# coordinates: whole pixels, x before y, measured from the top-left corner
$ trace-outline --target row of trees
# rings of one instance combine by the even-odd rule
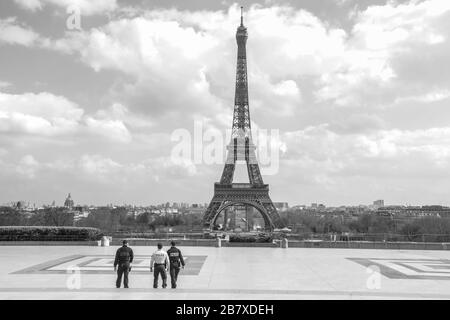
[[[202,227],[200,215],[181,215],[159,216],[149,213],[144,213],[136,216],[128,214],[127,208],[99,208],[92,211],[88,217],[75,221],[73,213],[64,208],[49,208],[37,211],[32,214],[23,213],[8,207],[0,207],[0,225],[5,226],[73,226],[98,228],[107,233],[122,231],[143,232],[153,232],[166,231],[179,232],[200,231]],[[288,211],[282,214],[282,219],[284,224],[292,227],[294,233],[307,234],[327,234],[334,233],[338,234],[347,233],[371,235],[382,234],[393,240],[397,236],[402,237],[395,240],[420,241],[450,241],[450,218],[428,217],[417,219],[401,220],[391,217],[379,216],[372,214],[364,214],[351,221],[346,221],[342,215],[336,217],[327,215],[321,216],[311,215]]]
[[[180,215],[158,216],[147,212],[136,216],[127,214],[126,208],[117,208],[113,209],[105,208],[99,208],[90,213],[88,217],[84,218],[77,222],[77,226],[90,227],[95,227],[108,232],[127,231],[140,232],[151,231],[156,232],[170,228],[175,232],[186,232],[194,230],[198,230],[201,225],[201,217],[198,215]]]
[[[346,233],[363,234],[368,236],[364,239],[370,239],[370,235],[381,235],[388,239],[395,240],[420,241],[450,241],[450,218],[430,217],[403,219],[386,216],[380,216],[372,214],[364,214],[358,217],[356,220],[346,221],[343,215],[337,217],[324,215],[320,216],[304,214],[300,214],[297,212],[285,212],[282,217],[284,223],[292,227],[294,233],[301,233],[324,234],[334,233],[339,234]]]
[[[0,207],[0,226],[68,226],[91,227],[98,228],[105,232],[130,231],[139,232],[164,230],[170,228],[174,231],[181,232],[185,232],[201,229],[201,217],[198,215],[188,215],[158,216],[147,212],[137,216],[129,215],[126,208],[99,208],[92,211],[88,217],[75,220],[74,213],[65,208],[48,208],[31,213],[21,212],[13,208],[7,207]]]
[[[14,209],[9,207],[0,207],[0,225],[3,226],[73,226],[74,214],[68,211],[63,208],[50,208],[39,210],[32,214],[27,214]]]

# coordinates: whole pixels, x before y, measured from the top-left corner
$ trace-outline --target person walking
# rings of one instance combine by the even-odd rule
[[[128,247],[128,241],[123,239],[123,245],[116,252],[114,263],[114,271],[118,271],[117,272],[116,288],[120,288],[122,280],[122,274],[124,279],[123,280],[124,288],[129,288],[128,283],[129,285],[128,275],[131,268],[131,264],[133,260],[134,254],[132,249]]]
[[[185,264],[181,251],[177,248],[175,247],[176,243],[173,241],[171,241],[171,247],[167,252],[169,258],[170,264],[170,268],[171,286],[174,290],[177,286],[177,279],[180,269],[180,267],[184,269]]]
[[[167,288],[167,271],[170,264],[167,253],[161,248],[163,247],[161,243],[158,243],[157,246],[158,250],[153,253],[151,257],[150,264],[150,272],[153,272],[154,268],[154,280],[153,287],[156,288],[158,287],[158,278],[161,274],[162,282],[162,288]]]

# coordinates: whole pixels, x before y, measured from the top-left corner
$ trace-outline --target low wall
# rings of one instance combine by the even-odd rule
[[[450,250],[450,243],[432,243],[410,242],[361,242],[355,241],[351,242],[343,241],[335,241],[337,242],[325,241],[316,242],[308,241],[297,241],[291,240],[288,245],[292,248],[333,248],[366,249],[382,249],[405,250]]]
[[[0,241],[0,246],[98,246],[98,241]]]
[[[177,246],[193,246],[214,247],[218,244],[216,239],[174,239]],[[165,246],[169,246],[171,239],[127,239],[129,246],[155,246],[159,243],[161,243]],[[220,245],[223,247],[279,247],[279,244],[269,243],[257,243],[235,242],[229,242],[222,240]],[[121,245],[123,239],[113,239],[111,245]]]
[[[275,248],[279,247],[279,244],[269,243],[256,243],[246,242],[248,243],[242,242],[228,242],[222,241],[221,245],[223,246],[221,247],[264,247]]]
[[[324,248],[357,249],[375,249],[408,250],[450,250],[450,243],[428,243],[406,242],[355,242],[339,241],[335,242],[327,241],[314,242],[310,241],[299,241],[291,240],[287,243],[289,248]],[[215,247],[218,241],[214,239],[179,239],[175,241],[177,246],[190,246]],[[255,247],[276,248],[280,247],[280,243],[262,243],[240,242],[229,242],[222,240],[220,245],[223,247]],[[159,243],[161,243],[165,246],[169,246],[171,239],[127,239],[130,246],[155,246]],[[117,246],[122,245],[122,239],[114,239],[110,245]]]
[[[338,241],[334,242],[328,241],[317,241],[319,242],[290,240],[288,243],[288,248],[328,248],[351,249],[370,249],[405,250],[450,250],[450,243],[432,243],[410,242],[356,242]],[[0,246],[100,246],[99,241],[0,241]],[[175,241],[177,246],[210,247],[215,247],[218,241],[214,239],[179,239]],[[229,242],[221,240],[221,247],[255,247],[276,248],[280,247],[280,243],[247,243]],[[170,245],[170,239],[127,239],[130,246],[155,246],[160,242],[166,247]],[[109,246],[118,246],[122,245],[122,239],[113,239]]]
[[[175,239],[176,245],[179,246],[192,246],[213,247],[217,244],[215,239]],[[165,246],[170,246],[171,239],[127,239],[129,246],[155,246],[159,243],[161,243]],[[110,245],[117,246],[122,245],[122,240],[124,239],[113,238],[112,242],[110,242]]]

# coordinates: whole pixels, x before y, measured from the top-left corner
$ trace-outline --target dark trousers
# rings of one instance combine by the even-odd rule
[[[121,285],[122,275],[124,276],[124,281],[123,279],[124,287],[127,288],[128,288],[128,277],[130,265],[129,263],[121,263],[120,265],[119,263],[117,270],[117,274],[116,287],[119,288],[120,288]]]
[[[167,276],[164,264],[155,264],[154,267],[154,280],[153,287],[156,288],[158,287],[158,278],[160,274],[163,282],[162,286],[164,289],[167,285]]]
[[[171,283],[172,288],[176,288],[176,284],[179,271],[180,271],[180,267],[175,267],[171,265],[170,267],[170,271]]]

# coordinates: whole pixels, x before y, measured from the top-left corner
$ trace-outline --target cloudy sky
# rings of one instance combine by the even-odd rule
[[[179,128],[194,132],[194,121],[200,121],[204,127],[222,132],[231,127],[236,57],[235,31],[239,23],[239,5],[245,5],[245,23],[249,31],[248,47],[249,96],[253,127],[279,130],[279,171],[263,178],[270,185],[272,201],[286,201],[292,204],[324,203],[328,205],[367,204],[382,198],[389,204],[450,204],[450,0],[336,0],[268,1],[258,4],[254,1],[168,0],[143,1],[99,0],[9,0],[0,2],[0,203],[23,200],[38,204],[55,202],[60,205],[70,191],[76,203],[84,204],[126,203],[147,204],[170,201],[209,202],[213,192],[213,183],[219,179],[223,165],[200,163],[188,158],[174,162],[170,155],[175,145],[170,136]],[[81,29],[73,29],[73,8],[79,8]]]

